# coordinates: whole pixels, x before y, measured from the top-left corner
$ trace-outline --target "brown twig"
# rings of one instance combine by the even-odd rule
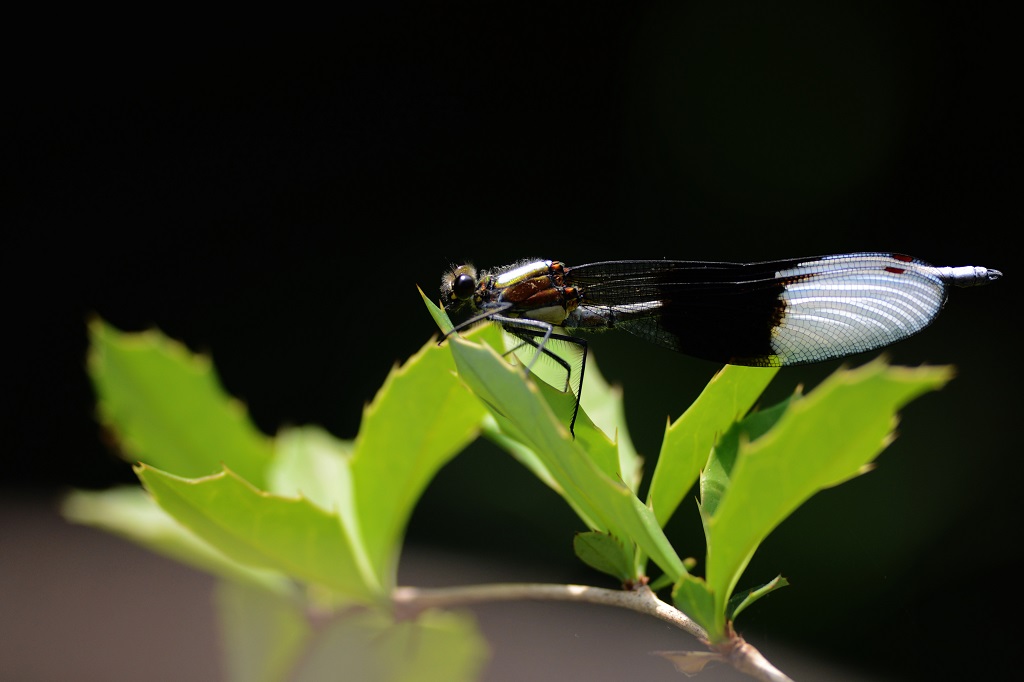
[[[728,640],[712,644],[705,630],[682,612],[660,599],[645,585],[632,590],[615,590],[582,585],[527,583],[497,583],[489,584],[434,588],[398,587],[393,591],[392,600],[400,614],[409,617],[427,608],[445,608],[484,602],[530,600],[583,602],[624,608],[655,617],[688,632],[711,650],[711,660],[719,660],[756,679],[766,682],[793,682],[759,653],[759,651],[730,629]],[[706,661],[709,654],[703,653]]]

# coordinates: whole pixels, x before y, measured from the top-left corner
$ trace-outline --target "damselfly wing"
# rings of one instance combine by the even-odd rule
[[[587,343],[578,333],[620,328],[656,344],[691,356],[724,363],[752,366],[787,366],[819,362],[882,348],[919,333],[934,321],[946,302],[949,285],[964,287],[988,283],[1002,277],[999,271],[977,266],[938,267],[902,254],[877,252],[845,254],[749,263],[651,260],[607,261],[573,266],[550,260],[525,261],[493,270],[479,270],[468,264],[454,267],[441,278],[442,305],[449,314],[461,317],[450,334],[485,320],[499,324],[516,341],[509,353],[528,351],[527,372],[541,361],[552,363],[565,382],[547,380],[561,390],[572,390],[577,398],[569,429],[574,429],[584,377]],[[555,352],[558,344],[572,352]]]

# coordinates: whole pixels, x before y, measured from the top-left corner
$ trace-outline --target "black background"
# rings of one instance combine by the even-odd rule
[[[256,424],[270,434],[284,424],[320,423],[342,438],[355,435],[361,410],[391,369],[429,341],[435,330],[415,287],[434,295],[443,270],[466,258],[485,268],[535,256],[576,263],[615,258],[753,260],[856,250],[900,250],[942,265],[985,265],[1007,273],[997,286],[954,292],[935,327],[890,351],[898,363],[954,363],[957,379],[905,409],[897,438],[869,475],[818,496],[773,534],[753,561],[741,587],[784,573],[794,585],[744,614],[739,628],[768,633],[854,668],[908,680],[952,668],[967,674],[1012,651],[1012,631],[998,624],[1015,598],[1021,459],[1012,420],[1020,414],[1015,261],[1020,221],[1016,35],[1005,12],[934,3],[740,4],[666,3],[621,4],[383,4],[342,11],[330,20],[241,22],[213,27],[198,18],[151,18],[123,31],[95,18],[71,31],[28,31],[8,47],[4,158],[9,209],[2,269],[7,305],[4,495],[52,498],[70,487],[95,488],[134,480],[129,467],[102,445],[84,366],[87,318],[95,313],[125,331],[157,327],[196,351],[211,352],[225,388],[246,403]],[[408,533],[410,542],[546,564],[552,580],[603,581],[575,563],[569,541],[579,525],[562,502],[497,449],[478,443],[446,467],[425,495]],[[679,415],[718,367],[610,335],[591,344],[604,373],[624,386],[631,431],[651,470],[666,417]],[[771,390],[775,398],[825,377],[837,364],[783,371]],[[668,532],[681,551],[702,556],[699,523],[685,510]]]

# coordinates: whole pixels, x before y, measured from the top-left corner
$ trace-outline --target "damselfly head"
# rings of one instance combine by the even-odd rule
[[[460,308],[468,301],[472,299],[478,286],[478,277],[476,268],[471,264],[466,264],[454,267],[442,277],[441,290],[442,303],[445,310],[450,312]]]

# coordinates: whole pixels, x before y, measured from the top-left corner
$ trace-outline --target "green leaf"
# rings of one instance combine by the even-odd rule
[[[90,362],[107,421],[146,464],[184,479],[198,479],[221,471],[223,466],[260,488],[291,496],[300,494],[324,510],[341,517],[349,548],[361,569],[376,576],[367,584],[392,585],[402,537],[413,507],[437,470],[476,436],[486,411],[455,377],[450,352],[430,342],[402,368],[395,368],[367,411],[355,443],[339,441],[317,427],[283,430],[275,443],[252,428],[239,404],[220,391],[209,359],[195,355],[156,332],[123,335],[97,320],[91,327],[94,346]],[[271,459],[275,444],[278,458]]]
[[[429,342],[400,368],[393,369],[370,405],[365,409],[359,433],[356,437],[350,463],[355,510],[370,562],[383,586],[393,587],[401,540],[415,505],[439,469],[477,437],[486,411],[454,375],[454,366],[450,352],[433,341]]]
[[[349,467],[349,462],[353,447],[352,442],[338,439],[320,427],[314,426],[283,428],[276,437],[276,451],[267,473],[269,492],[284,496],[301,496],[328,512],[337,513],[350,507],[353,495]]]
[[[252,567],[233,560],[186,528],[167,513],[140,486],[123,486],[103,491],[74,491],[65,497],[61,506],[62,515],[70,521],[98,528],[125,538],[154,552],[206,572],[225,578],[254,585],[281,594],[293,593],[290,581],[281,573]]]
[[[780,575],[775,578],[771,581],[759,587],[746,590],[730,598],[727,607],[727,616],[728,620],[733,620],[744,610],[759,599],[776,590],[789,585],[788,581]]]
[[[630,489],[637,492],[643,475],[643,458],[637,453],[629,434],[626,421],[621,387],[609,385],[601,372],[595,359],[591,355],[587,361],[580,409],[617,447],[616,452],[617,458],[615,470],[617,474]]]
[[[545,457],[540,456],[516,435],[516,430],[506,422],[504,431],[491,415],[485,423],[484,435],[511,455],[567,502],[581,520],[589,527],[594,528],[599,522],[590,520],[585,511],[578,506],[575,497],[566,494],[559,481],[548,469]],[[619,459],[615,446],[589,419],[585,413],[580,412],[576,425],[576,444],[583,451],[587,452],[593,465],[606,475],[614,479],[619,479],[618,468]],[[545,383],[537,383],[536,388],[549,405],[561,403],[564,407],[566,396]],[[556,415],[565,413],[556,407],[551,408]]]
[[[264,487],[265,468],[272,454],[272,442],[252,425],[242,404],[223,392],[209,358],[192,354],[182,345],[168,339],[155,330],[143,333],[123,334],[97,318],[89,326],[91,341],[88,368],[99,398],[99,418],[116,436],[124,453],[137,460],[184,477],[197,477],[217,473],[224,465],[258,487]]]
[[[596,463],[611,477],[623,480],[631,489],[636,490],[642,478],[642,460],[636,452],[627,430],[621,388],[609,386],[594,359],[590,358],[587,362],[584,390],[575,430],[576,439],[583,443]],[[549,485],[557,490],[557,485],[539,460],[529,451],[494,428],[488,428],[488,436],[505,448]],[[480,324],[465,336],[475,341],[489,345],[511,363],[519,361],[517,355],[507,353],[508,334],[503,334],[498,324]],[[575,406],[575,398],[571,392],[559,390],[550,382],[539,380],[536,385],[555,413],[569,418]],[[449,332],[454,327],[446,313],[421,293],[425,303],[442,332]]]
[[[326,680],[357,680],[361,682],[472,682],[479,679],[488,651],[487,644],[471,617],[460,613],[436,610],[426,611],[413,620],[394,621],[380,610],[344,613],[327,625],[306,653],[297,671],[288,679],[293,682],[322,682]]]
[[[338,516],[349,537],[361,565],[369,566],[379,583],[388,591],[389,573],[380,567],[371,566],[356,505],[357,492],[354,488],[351,471],[353,442],[338,439],[320,427],[307,426],[280,430],[277,440],[277,450],[268,472],[268,481],[270,492],[287,497],[301,496],[330,514]],[[392,546],[393,554],[398,555],[400,536]]]
[[[559,484],[548,470],[541,458],[534,451],[518,440],[506,434],[502,431],[493,417],[489,415],[487,421],[485,419],[483,433],[487,438],[503,449],[544,483],[564,499],[565,495]],[[582,510],[576,510],[577,515],[583,518]]]
[[[583,450],[588,453],[589,458],[605,475],[614,480],[624,481],[620,466],[619,450],[615,442],[611,440],[604,430],[592,421],[589,414],[580,409],[574,429],[574,441]],[[548,405],[551,411],[564,426],[568,428],[568,421],[559,418],[559,415],[571,415],[576,398],[570,393],[562,392],[547,383],[532,381],[540,396]]]
[[[419,291],[421,298],[427,306],[429,312],[440,329],[442,333],[446,335],[453,330],[454,326],[446,312],[436,304],[417,286],[417,290]]]
[[[356,544],[337,516],[329,513],[305,499],[280,497],[259,490],[229,471],[199,479],[183,479],[145,465],[136,465],[136,473],[156,500],[169,514],[233,560],[249,565],[279,571],[296,579],[332,590],[345,597],[364,602],[386,599],[386,592],[369,567],[361,547]]]
[[[951,367],[893,367],[878,359],[853,370],[839,369],[807,396],[793,399],[769,431],[755,440],[738,439],[738,452],[716,509],[702,509],[707,537],[706,580],[716,600],[719,620],[709,633],[723,632],[728,598],[757,547],[779,523],[816,492],[838,484],[865,471],[867,465],[891,442],[898,409],[925,392],[940,388],[953,377]]]
[[[501,430],[494,418],[489,413],[483,421],[483,431],[487,437],[505,450],[561,496],[565,497],[560,485],[537,454],[519,440]],[[594,424],[582,410],[577,419],[576,431],[577,439],[581,444],[586,444],[594,462],[609,476],[619,479],[619,463],[622,459],[614,443],[610,441],[603,430]],[[515,363],[518,359],[513,355],[506,356],[506,339],[498,324],[480,324],[465,334],[465,338],[492,348],[510,363]],[[537,388],[556,414],[565,415],[568,420],[574,406],[574,397],[569,393],[560,391],[545,382],[536,382]],[[446,313],[424,296],[424,301],[442,331],[449,330],[453,327]],[[608,422],[614,427],[615,407],[611,402],[595,398],[607,415]],[[584,511],[576,509],[577,514],[585,518]],[[600,373],[596,372],[600,383]],[[628,449],[632,444],[626,443]]]
[[[712,642],[722,641],[725,637],[724,632],[716,628],[718,620],[718,609],[715,597],[709,585],[701,578],[685,573],[674,585],[672,593],[673,602],[676,607],[704,628]]]
[[[633,552],[627,549],[619,539],[611,535],[594,531],[577,533],[574,537],[573,545],[576,555],[586,564],[599,571],[611,575],[624,583],[634,578],[633,561]]]
[[[781,417],[789,405],[792,397],[770,408],[751,413],[741,421],[733,424],[718,440],[700,477],[700,503],[699,508],[704,518],[713,515],[722,497],[730,485],[732,473],[738,455],[741,439],[755,440],[768,431]]]
[[[565,424],[558,418],[541,395],[541,390],[533,382],[525,380],[521,371],[509,365],[490,348],[453,337],[449,343],[461,378],[490,409],[503,432],[533,451],[558,485],[558,490],[591,529],[612,534],[625,541],[635,543],[675,580],[684,572],[683,566],[651,512],[621,480],[609,476],[582,445],[583,438],[572,439]]]
[[[667,523],[688,491],[692,488],[705,464],[718,437],[748,412],[777,372],[777,368],[756,368],[727,365],[713,377],[701,394],[679,419],[668,426],[653,475],[647,500],[662,527]]]
[[[256,590],[232,581],[220,581],[217,586],[215,599],[228,682],[277,682],[290,679],[290,672],[309,643],[313,632],[298,601]]]

